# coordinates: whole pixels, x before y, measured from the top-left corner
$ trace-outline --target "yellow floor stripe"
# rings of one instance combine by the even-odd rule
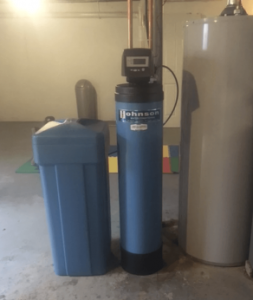
[[[164,159],[165,157],[169,158],[170,157],[169,154],[169,150],[167,145],[163,145],[163,155]]]
[[[118,161],[117,157],[109,157],[109,173],[118,173]]]

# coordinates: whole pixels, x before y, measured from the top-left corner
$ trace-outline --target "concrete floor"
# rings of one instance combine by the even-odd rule
[[[183,255],[177,245],[176,224],[178,209],[178,175],[164,175],[163,180],[164,187],[163,202],[163,218],[167,225],[163,229],[164,253],[165,267],[159,273],[145,277],[140,277],[127,274],[119,265],[105,276],[73,278],[56,276],[53,271],[49,242],[39,174],[15,174],[15,169],[31,157],[31,127],[35,124],[27,123],[0,123],[0,300],[80,300],[84,299],[137,300],[162,299],[177,300],[253,300],[253,281],[246,276],[243,267],[235,268],[222,268],[207,266],[194,262]],[[119,225],[117,175],[110,175],[111,195],[112,230],[112,248],[115,255],[119,259]]]

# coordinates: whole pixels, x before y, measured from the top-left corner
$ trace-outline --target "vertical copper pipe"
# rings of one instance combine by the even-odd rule
[[[148,12],[149,28],[149,48],[151,48],[152,50],[153,30],[153,0],[148,0]]]
[[[128,47],[131,48],[133,47],[133,34],[132,13],[132,0],[128,0]]]

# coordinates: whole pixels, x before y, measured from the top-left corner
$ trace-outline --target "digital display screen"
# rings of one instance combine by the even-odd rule
[[[146,63],[146,59],[144,59],[138,58],[140,59],[136,58],[134,60],[133,58],[133,63],[137,65],[141,64],[142,66],[142,64],[145,65]]]

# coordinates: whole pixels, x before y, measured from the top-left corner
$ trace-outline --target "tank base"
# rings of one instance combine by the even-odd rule
[[[245,263],[245,261],[232,263],[231,264],[223,263],[212,262],[200,259],[190,255],[191,254],[189,254],[185,252],[184,252],[186,256],[187,256],[194,261],[197,262],[207,265],[213,266],[216,267],[239,267],[244,265]]]
[[[161,269],[162,269],[164,265],[162,257],[162,245],[159,249],[153,252],[144,254],[135,254],[127,251],[121,247],[121,265],[123,269],[127,272],[131,274],[138,275],[149,275],[155,273]]]

